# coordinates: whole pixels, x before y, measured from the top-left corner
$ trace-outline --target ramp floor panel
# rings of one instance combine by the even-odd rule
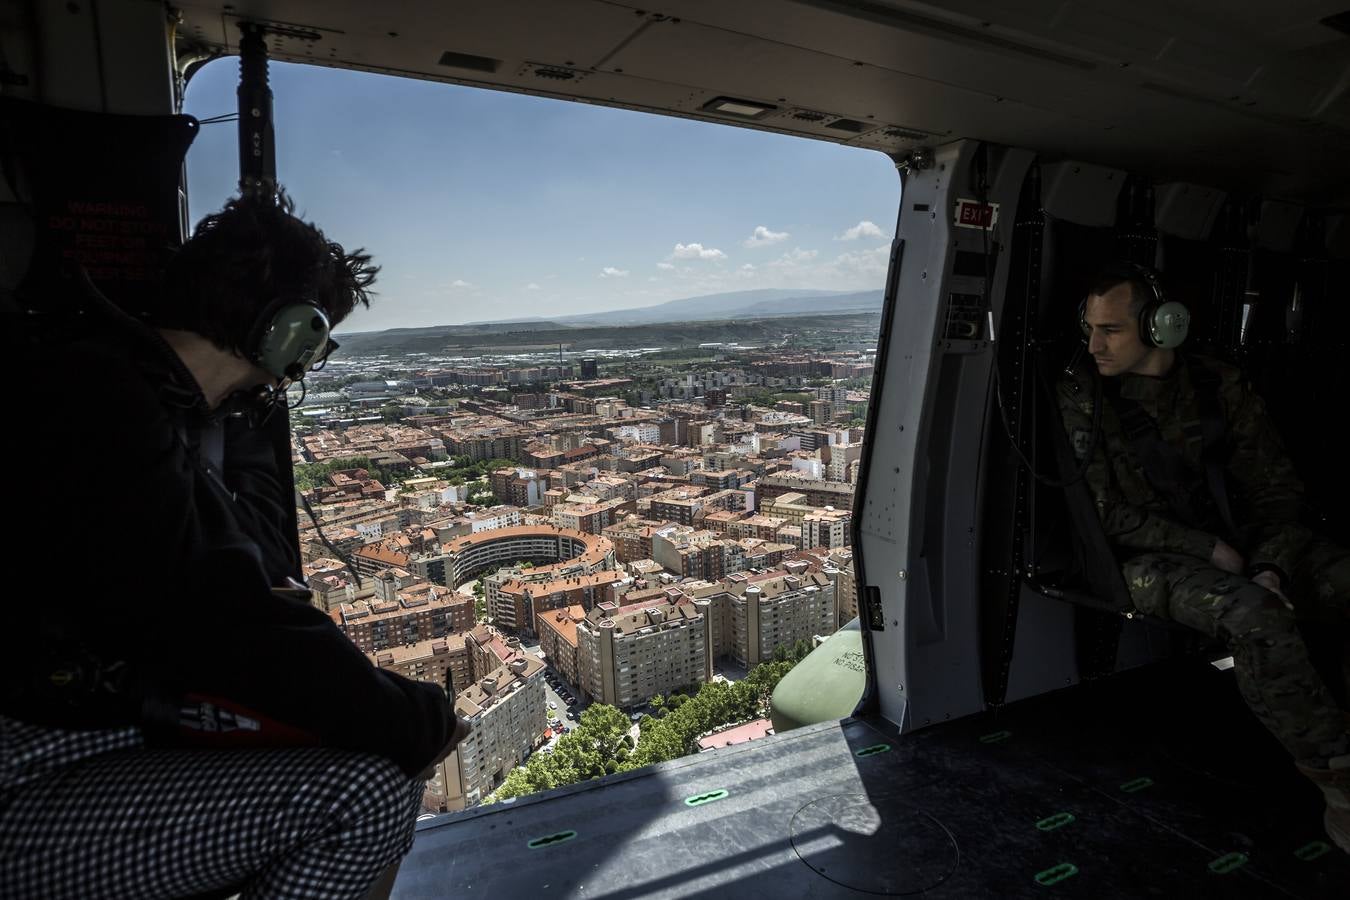
[[[1151,668],[902,736],[887,723],[855,719],[813,726],[581,785],[424,821],[399,876],[394,897],[669,897],[812,898],[890,895],[941,898],[1000,897],[1344,897],[1350,884],[1350,859],[1329,843],[1320,828],[1320,793],[1296,774],[1281,750],[1243,708],[1230,674],[1193,664]]]

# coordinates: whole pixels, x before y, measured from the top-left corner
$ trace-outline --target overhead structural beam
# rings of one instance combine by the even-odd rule
[[[268,81],[268,58],[263,26],[254,23],[240,22],[240,79],[237,91],[239,115],[240,194],[259,193],[271,194],[276,188],[275,142],[272,117],[272,94]]]

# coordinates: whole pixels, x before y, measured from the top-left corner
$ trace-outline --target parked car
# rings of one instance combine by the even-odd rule
[[[548,701],[548,707],[553,710],[557,710],[557,703],[554,701]]]

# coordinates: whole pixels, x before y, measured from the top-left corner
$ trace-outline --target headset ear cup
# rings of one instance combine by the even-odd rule
[[[255,349],[254,360],[264,371],[279,379],[299,380],[326,347],[330,330],[329,321],[325,313],[316,306],[306,303],[292,303],[279,308],[265,325]]]
[[[1090,338],[1090,329],[1085,319],[1086,309],[1086,299],[1080,302],[1078,309],[1078,323],[1081,331],[1084,338]]]
[[[1149,342],[1152,346],[1164,349],[1174,349],[1184,343],[1189,332],[1190,318],[1189,310],[1183,304],[1173,301],[1156,304],[1149,319]]]

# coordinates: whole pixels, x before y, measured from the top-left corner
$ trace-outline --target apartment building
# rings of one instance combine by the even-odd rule
[[[401,588],[391,588],[387,582],[377,582],[374,595],[368,600],[340,604],[337,613],[338,624],[358,648],[367,653],[472,629],[474,622],[473,598],[457,594],[441,586],[420,582]]]
[[[652,558],[652,534],[671,523],[633,517],[629,517],[602,529],[602,534],[613,543],[616,560],[623,563]]]
[[[755,477],[753,472],[743,469],[734,469],[712,470],[705,469],[689,472],[690,483],[718,490],[734,489],[751,480]]]
[[[676,487],[651,496],[649,517],[657,520],[675,522],[682,525],[691,525],[700,511],[704,508],[706,501],[702,498],[710,492],[705,487]]]
[[[393,567],[409,570],[411,557],[409,552],[410,542],[400,534],[398,536],[365,544],[351,554],[354,567],[361,576],[371,576],[380,570]]]
[[[303,574],[311,592],[311,603],[328,614],[332,612],[345,602],[350,603],[372,596],[374,589],[370,579],[363,579],[359,589],[351,572],[343,562],[327,557],[319,557],[304,564],[302,568]]]
[[[764,476],[758,480],[758,489],[761,505],[765,499],[792,492],[803,494],[806,502],[813,508],[828,506],[832,506],[838,509],[851,509],[853,498],[853,484],[801,477],[786,473],[776,473]]]
[[[524,560],[534,564],[537,570],[533,577],[542,579],[583,572],[588,573],[614,567],[614,551],[612,543],[603,536],[557,528],[550,525],[523,525],[456,538],[443,546],[445,561],[444,571],[447,585],[456,586],[483,574]]]
[[[423,807],[435,811],[452,811],[474,807],[500,785],[512,768],[522,763],[538,742],[546,725],[543,662],[520,655],[473,683],[455,696],[455,713],[471,722],[471,732],[436,769],[423,794]]]
[[[852,549],[839,548],[832,551],[829,556],[829,564],[822,570],[835,584],[836,604],[838,608],[838,622],[841,627],[853,619],[858,617],[860,613],[858,602]]]
[[[761,515],[774,517],[783,520],[784,524],[801,525],[808,514],[814,512],[817,508],[808,502],[805,494],[798,492],[787,492],[779,495],[762,499],[759,505],[759,511]]]
[[[582,690],[594,700],[627,709],[642,703],[655,694],[666,693],[709,680],[710,672],[703,618],[694,603],[669,589],[664,600],[618,607],[609,603],[596,608],[577,624],[578,658]]]
[[[798,563],[766,573],[736,573],[716,583],[691,583],[678,586],[702,613],[711,661],[723,656],[730,656],[747,669],[772,658],[775,649],[817,636],[832,634],[838,627],[835,599],[836,584],[827,573],[808,571],[805,563]]]
[[[499,505],[490,508],[468,512],[462,515],[432,523],[431,527],[436,531],[438,540],[444,544],[455,538],[497,529],[519,526],[522,521],[520,507],[505,505]]]
[[[632,509],[632,502],[626,499],[613,499],[604,501],[587,503],[576,503],[568,502],[558,503],[551,508],[550,513],[553,522],[561,528],[595,534],[599,534],[624,512]]]
[[[726,570],[726,575],[753,569],[771,569],[782,564],[787,555],[798,549],[794,544],[753,538],[743,538],[729,543]]]
[[[523,507],[533,507],[542,505],[544,492],[550,487],[548,470],[517,468],[505,468],[496,470],[490,474],[490,482],[494,496],[503,503]]]
[[[738,663],[748,668],[772,658],[775,649],[820,635],[830,635],[838,629],[834,585],[824,573],[807,573],[800,575],[779,573],[763,576],[730,575],[726,582],[734,635],[732,655]]]
[[[436,684],[453,694],[465,689],[473,682],[472,658],[465,634],[451,634],[406,645],[396,646],[365,654],[375,665],[414,680]]]
[[[804,546],[809,548],[822,547],[832,549],[851,545],[851,511],[826,507],[807,514],[803,518],[801,525]]]
[[[588,611],[600,603],[617,598],[617,586],[630,579],[622,571],[612,570],[541,580],[530,580],[531,570],[510,569],[484,579],[488,606],[501,626],[533,637],[537,616],[546,611],[577,605]]]
[[[739,560],[734,558],[740,555],[714,532],[705,530],[695,530],[685,526],[671,525],[658,530],[652,535],[652,551],[651,558],[669,572],[682,578],[716,580],[727,574],[729,564],[735,572]]]
[[[587,611],[581,604],[539,612],[536,616],[536,627],[541,651],[545,654],[551,667],[560,675],[567,684],[579,689],[581,684],[578,651],[577,625],[585,618]]]

